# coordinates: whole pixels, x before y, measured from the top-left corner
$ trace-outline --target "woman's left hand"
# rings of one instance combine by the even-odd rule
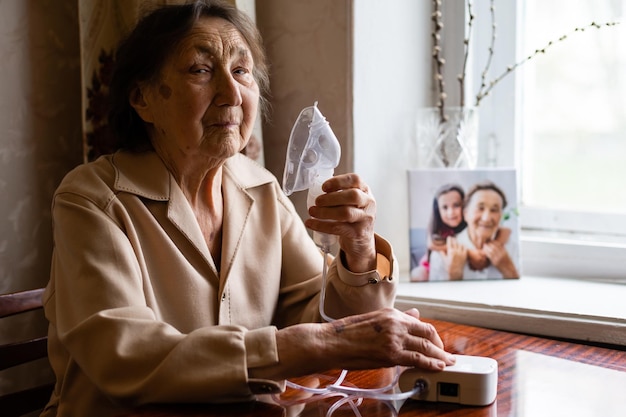
[[[484,244],[483,249],[488,258],[491,262],[500,272],[504,278],[519,278],[519,274],[514,264],[505,247],[496,241],[491,241]]]
[[[374,227],[376,212],[376,202],[366,183],[357,174],[342,174],[331,178],[324,183],[322,188],[325,193],[317,197],[315,205],[309,208],[309,214],[313,217],[305,220],[305,225],[312,230],[338,236],[339,245],[345,255],[345,262],[349,270],[356,273],[369,271],[376,268],[376,252],[374,236]]]

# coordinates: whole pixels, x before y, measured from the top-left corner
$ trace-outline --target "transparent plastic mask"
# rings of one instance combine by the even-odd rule
[[[332,176],[335,168],[339,163],[341,152],[339,143],[329,124],[318,108],[316,103],[312,106],[304,108],[300,113],[292,129],[288,146],[283,179],[283,191],[290,196],[293,192],[307,190],[316,184],[320,184]]]

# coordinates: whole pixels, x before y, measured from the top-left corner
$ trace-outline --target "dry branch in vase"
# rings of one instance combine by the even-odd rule
[[[539,55],[544,53],[556,43],[566,40],[572,34],[593,28],[598,29],[617,25],[620,22],[608,22],[599,24],[594,21],[583,27],[576,27],[570,32],[554,40],[549,41],[545,46],[536,50],[521,60],[509,66],[500,74],[488,82],[487,77],[492,61],[496,36],[495,7],[494,0],[490,0],[491,32],[490,45],[488,49],[488,57],[484,69],[481,73],[481,84],[475,98],[474,106],[478,107],[481,102],[500,81],[520,66]],[[433,42],[433,57],[435,64],[435,79],[439,93],[436,105],[442,121],[447,119],[445,112],[446,101],[445,83],[443,75],[443,70],[445,63],[442,52],[441,35],[443,28],[442,0],[433,0],[434,10],[431,19],[433,23],[433,30],[432,34]],[[460,89],[460,107],[465,107],[465,93],[466,72],[471,36],[474,22],[476,18],[473,12],[471,0],[467,0],[467,9],[468,13],[467,30],[464,40],[464,57],[462,71],[457,77]]]

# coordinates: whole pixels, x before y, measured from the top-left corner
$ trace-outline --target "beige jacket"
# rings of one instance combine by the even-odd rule
[[[323,260],[292,205],[271,173],[240,154],[226,162],[223,175],[224,215],[221,265],[216,268],[192,211],[180,188],[155,153],[133,154],[120,152],[81,166],[67,175],[53,198],[54,249],[51,278],[44,297],[46,315],[49,321],[49,358],[57,377],[55,392],[43,416],[114,416],[129,407],[156,402],[204,402],[251,399],[255,393],[279,391],[281,381],[248,380],[247,369],[278,363],[275,330],[298,322],[319,321],[318,303]],[[381,277],[378,271],[354,275],[335,262],[329,267],[326,309],[336,315],[349,315],[393,305],[396,284],[391,246],[378,236],[379,270],[388,269],[389,276]]]

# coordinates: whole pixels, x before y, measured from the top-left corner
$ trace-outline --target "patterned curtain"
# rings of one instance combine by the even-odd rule
[[[115,47],[121,38],[132,28],[141,12],[156,5],[181,3],[186,0],[78,0],[78,6],[80,33],[81,59],[83,155],[83,160],[87,162],[112,151],[112,143],[107,124],[107,108],[108,88],[115,52]],[[262,138],[259,120],[255,131],[244,153],[263,165]],[[228,0],[254,19],[254,0]]]

